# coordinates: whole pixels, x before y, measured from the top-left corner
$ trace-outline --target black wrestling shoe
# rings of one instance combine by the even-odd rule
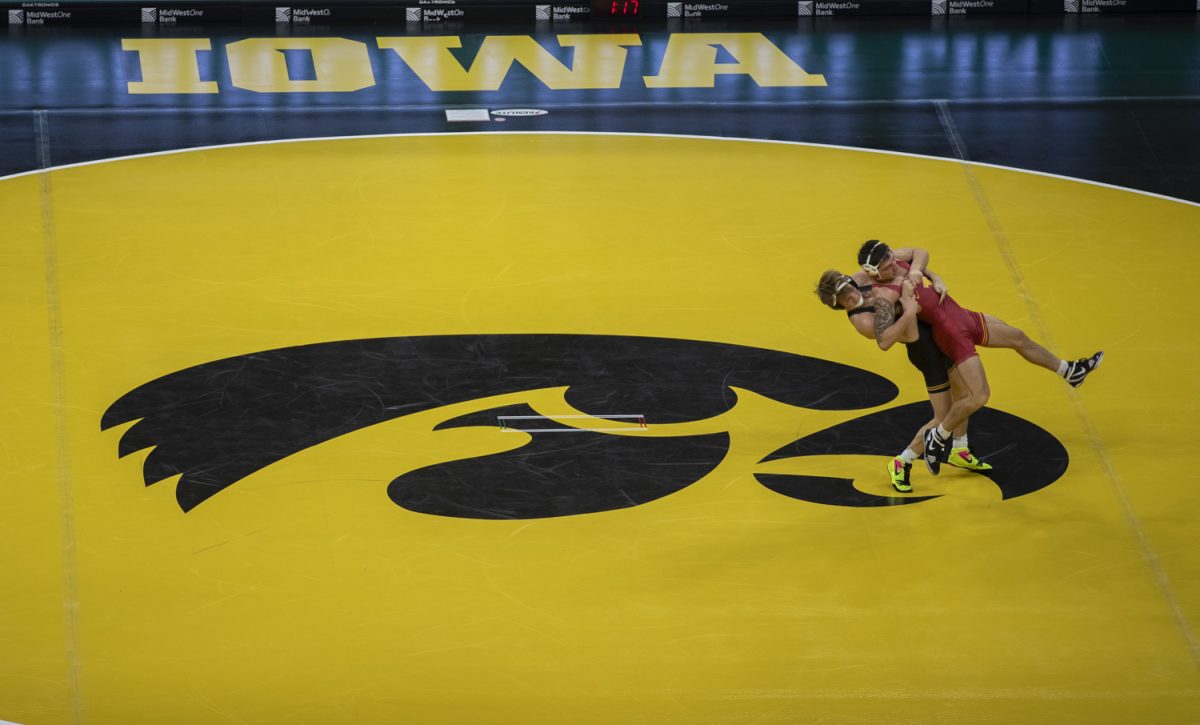
[[[941,463],[946,462],[949,456],[949,441],[938,436],[935,428],[930,428],[925,432],[924,441],[925,450],[923,458],[931,474],[935,476],[939,475]]]
[[[1073,387],[1077,387],[1081,386],[1089,374],[1099,367],[1104,357],[1104,353],[1101,351],[1088,358],[1081,359],[1070,363],[1065,377],[1068,383]]]

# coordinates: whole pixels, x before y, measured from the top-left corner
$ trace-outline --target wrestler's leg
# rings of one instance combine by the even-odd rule
[[[950,381],[952,400],[956,400],[966,395],[965,384],[958,372],[956,367],[948,371]],[[969,420],[968,418],[959,426],[954,428],[952,432],[955,438],[966,438]],[[947,412],[951,403],[947,401]],[[935,405],[935,417],[937,414],[937,408]]]
[[[952,406],[942,421],[940,427],[947,432],[955,430],[966,422],[970,415],[984,406],[990,397],[990,390],[982,363],[978,355],[974,355],[957,363],[955,370],[961,382],[962,396],[954,399]]]
[[[993,316],[984,314],[988,330],[987,347],[1009,348],[1015,350],[1028,361],[1055,372],[1059,373],[1063,360],[1057,357],[1045,348],[1033,340],[1021,330],[1012,326]]]
[[[948,462],[954,441],[954,431],[961,429],[971,414],[986,404],[990,392],[974,341],[986,339],[985,331],[970,324],[963,324],[964,320],[947,319],[933,329],[933,338],[943,354],[955,363],[955,381],[951,382],[952,391],[956,384],[961,393],[952,393],[952,406],[940,424],[926,433],[923,459],[932,474],[937,476],[941,463]],[[968,320],[977,325],[985,324],[982,315],[973,314]]]
[[[924,439],[926,432],[937,425],[940,420],[950,409],[952,396],[948,389],[940,392],[932,392],[928,394],[934,410],[934,417],[920,428],[905,450],[887,462],[887,470],[894,488],[899,492],[906,493],[913,491],[909,478],[912,462],[923,457],[925,449]]]
[[[960,469],[975,471],[984,471],[991,470],[992,466],[976,457],[971,450],[967,435],[967,430],[969,418],[953,430],[953,439],[949,458],[947,462]],[[950,370],[951,393],[956,399],[966,396],[966,385],[957,374],[957,369]]]
[[[977,353],[958,362],[956,368],[963,382],[964,396],[954,400],[950,409],[941,424],[926,433],[924,460],[931,473],[936,476],[939,472],[940,464],[949,460],[952,431],[964,423],[970,415],[984,406],[990,396],[990,392],[982,364]]]
[[[909,445],[909,449],[919,456],[924,453],[924,435],[927,430],[937,425],[949,411],[952,405],[952,394],[949,390],[936,393],[930,393],[929,397],[934,413],[934,417],[920,428]]]

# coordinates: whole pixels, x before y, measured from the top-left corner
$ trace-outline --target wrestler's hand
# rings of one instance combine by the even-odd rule
[[[910,314],[908,313],[917,314],[919,311],[919,303],[910,295],[908,296],[902,296],[900,299],[904,314]]]
[[[939,295],[939,305],[944,301],[948,290],[944,282],[939,279],[933,283],[933,290]]]
[[[913,284],[914,287],[923,285],[924,275],[923,271],[915,269],[909,269],[906,279]]]

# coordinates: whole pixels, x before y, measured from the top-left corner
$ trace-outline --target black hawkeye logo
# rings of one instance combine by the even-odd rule
[[[641,413],[649,426],[705,420],[736,407],[738,387],[794,407],[825,411],[875,408],[896,398],[898,387],[874,373],[827,360],[746,346],[665,338],[597,335],[524,334],[419,336],[341,341],[264,351],[201,364],[151,381],[122,396],[103,414],[102,430],[133,422],[120,438],[119,456],[150,448],[142,470],[146,486],[178,476],[176,500],[188,512],[238,481],[297,452],[375,424],[448,405],[505,394],[565,387],[564,400],[578,411],[600,418],[619,412]],[[601,512],[640,505],[675,493],[704,478],[727,456],[729,432],[668,437],[628,435],[546,421],[547,431],[527,433],[530,441],[515,450],[445,462],[399,474],[387,487],[388,497],[399,506],[423,514],[482,519],[528,519]],[[1030,422],[998,410],[984,409],[972,418],[972,447],[985,452],[995,469],[986,474],[1008,499],[1038,491],[1060,478],[1068,466],[1068,453],[1051,434]],[[834,455],[893,455],[929,416],[928,402],[919,402],[874,412],[800,438],[759,461]],[[936,496],[877,496],[856,489],[852,478],[758,473],[753,477],[770,491],[817,504],[865,507],[913,504]],[[441,422],[435,429],[499,425],[498,418],[540,414],[526,403],[486,408]]]

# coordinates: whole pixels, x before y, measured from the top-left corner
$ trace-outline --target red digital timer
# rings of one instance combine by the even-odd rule
[[[592,5],[593,15],[604,17],[639,17],[640,4],[638,0],[593,0]]]

